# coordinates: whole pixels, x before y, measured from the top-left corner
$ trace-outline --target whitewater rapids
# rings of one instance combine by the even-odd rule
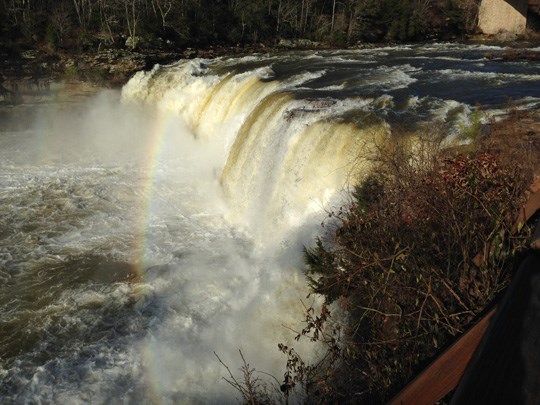
[[[501,64],[483,59],[483,52],[497,47],[433,44],[429,45],[349,51],[333,51],[182,61],[136,74],[121,91],[103,91],[85,100],[67,104],[52,95],[46,103],[18,107],[10,112],[26,119],[1,127],[0,142],[0,396],[5,403],[235,403],[236,393],[221,379],[227,372],[217,361],[214,352],[235,372],[241,365],[238,348],[253,367],[282,379],[286,359],[277,351],[277,343],[293,343],[295,330],[302,329],[303,303],[311,305],[302,272],[302,244],[310,244],[327,209],[343,204],[348,188],[370,168],[363,158],[373,141],[389,137],[396,126],[409,133],[435,123],[453,136],[468,122],[474,104],[479,102],[498,115],[510,95],[522,109],[539,106],[540,82],[538,64],[515,62]],[[305,359],[317,358],[317,345],[294,342]]]

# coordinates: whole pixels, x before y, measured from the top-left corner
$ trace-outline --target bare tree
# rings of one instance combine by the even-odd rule
[[[165,28],[167,25],[167,18],[176,2],[175,0],[152,0],[151,4],[155,15],[160,17],[162,28]]]
[[[120,4],[122,5],[124,13],[124,17],[126,24],[130,41],[129,40],[129,45],[133,50],[137,45],[137,32],[141,10],[141,0],[120,0]]]
[[[334,31],[335,14],[336,6],[336,0],[333,0],[332,10],[331,25],[331,33],[335,32]]]
[[[65,4],[61,4],[55,8],[51,14],[51,22],[54,26],[56,31],[58,34],[58,39],[60,44],[63,44],[65,35],[71,27],[72,23],[70,13],[65,6]]]
[[[92,17],[93,5],[91,0],[73,0],[74,8],[78,19],[79,25],[83,32],[87,32],[88,25]]]
[[[358,2],[357,2],[353,0],[347,0],[347,8],[349,17],[348,21],[347,36],[347,42],[350,43],[353,35],[355,31],[357,19],[358,17],[358,11],[359,7]]]
[[[115,40],[112,28],[112,26],[118,22],[114,8],[114,2],[111,6],[111,2],[107,0],[98,0],[99,9],[100,17],[100,30],[103,34],[101,38],[109,40],[111,44],[115,44]]]

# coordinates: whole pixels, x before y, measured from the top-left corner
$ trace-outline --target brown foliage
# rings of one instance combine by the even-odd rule
[[[507,285],[511,275],[509,264],[524,242],[524,238],[512,234],[514,215],[533,176],[534,162],[529,157],[534,154],[526,133],[521,132],[505,137],[499,136],[494,125],[492,136],[478,141],[473,152],[464,154],[435,147],[436,143],[419,140],[415,143],[398,142],[378,149],[374,172],[357,187],[351,205],[331,214],[324,225],[325,231],[314,247],[305,251],[308,278],[314,292],[324,297],[325,304],[319,316],[309,307],[305,328],[297,337],[308,336],[327,345],[330,361],[307,370],[308,397],[314,401],[380,403],[391,396],[449,341],[463,332],[473,319],[486,308]],[[330,318],[328,309],[331,303],[340,315]],[[510,120],[518,119],[510,113]]]

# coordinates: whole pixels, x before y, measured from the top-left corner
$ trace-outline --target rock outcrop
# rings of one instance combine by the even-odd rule
[[[485,34],[498,34],[502,32],[507,32],[512,34],[521,35],[525,34],[527,20],[528,0],[482,0],[480,7],[479,14],[478,28]]]

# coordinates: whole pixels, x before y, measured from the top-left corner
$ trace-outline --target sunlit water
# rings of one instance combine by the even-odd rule
[[[137,74],[121,92],[103,91],[79,103],[48,102],[8,112],[19,117],[18,125],[5,125],[0,140],[0,396],[3,402],[56,403],[226,403],[235,401],[235,392],[220,378],[227,372],[218,362],[214,352],[235,371],[240,365],[239,348],[253,367],[282,378],[285,360],[276,349],[279,342],[291,342],[300,323],[307,290],[303,282],[301,245],[311,243],[326,208],[342,202],[344,189],[369,168],[359,158],[369,143],[386,136],[397,126],[413,132],[426,123],[444,127],[451,138],[468,122],[472,106],[479,102],[493,115],[502,112],[509,96],[525,109],[539,106],[540,74],[538,63],[487,61],[482,55],[496,46],[431,45],[352,51],[332,51],[187,61]],[[318,350],[312,343],[298,346],[307,360],[315,358]]]

